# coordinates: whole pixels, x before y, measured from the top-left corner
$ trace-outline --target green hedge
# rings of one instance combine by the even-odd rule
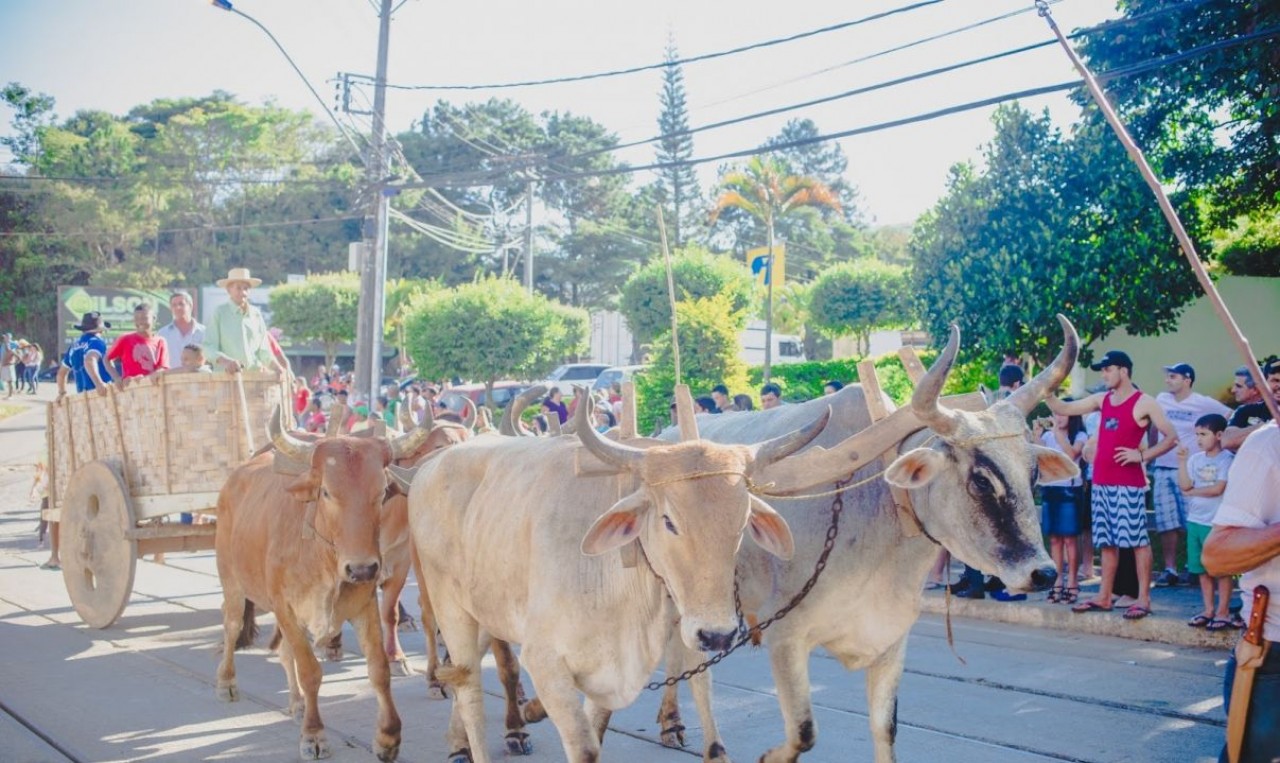
[[[771,380],[782,388],[784,401],[799,402],[821,397],[825,383],[830,380],[838,380],[845,384],[859,382],[856,365],[862,358],[852,358],[776,365],[772,367]],[[909,401],[913,388],[896,352],[885,354],[873,359],[882,389],[900,406]],[[983,362],[954,365],[944,389],[944,395],[976,391],[980,383],[993,390],[998,387],[997,371],[989,369]],[[759,387],[763,384],[762,367],[751,367],[748,372],[754,398],[758,398]],[[919,351],[920,358],[927,368],[937,356],[936,350]]]

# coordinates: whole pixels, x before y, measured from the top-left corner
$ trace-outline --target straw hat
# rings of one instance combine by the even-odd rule
[[[243,282],[248,283],[251,287],[255,287],[261,284],[263,280],[251,276],[249,268],[231,268],[226,278],[217,280],[215,286],[224,287],[229,283],[238,282]]]

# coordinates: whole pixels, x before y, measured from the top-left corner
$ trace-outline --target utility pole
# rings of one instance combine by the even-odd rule
[[[356,388],[366,394],[371,404],[378,397],[382,367],[382,343],[384,326],[389,196],[385,184],[387,172],[385,111],[389,37],[392,0],[380,0],[380,23],[370,155],[367,165],[373,199],[371,229],[366,229],[366,239],[361,266],[361,286],[358,313],[355,378]]]

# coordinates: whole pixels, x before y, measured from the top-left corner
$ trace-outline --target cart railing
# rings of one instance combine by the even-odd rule
[[[48,408],[49,507],[54,520],[62,505],[71,475],[83,465],[99,460],[113,465],[122,476],[133,503],[135,519],[140,521],[172,513],[212,508],[229,472],[249,457],[265,435],[265,421],[277,404],[288,401],[282,386],[271,373],[247,372],[237,375],[221,373],[167,374],[136,379],[106,394],[94,392],[69,396]]]

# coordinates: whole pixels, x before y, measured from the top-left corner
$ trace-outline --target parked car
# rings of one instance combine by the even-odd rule
[[[464,396],[470,399],[477,406],[484,404],[485,400],[485,385],[482,383],[458,385],[445,390],[441,396],[441,404],[454,412],[461,412],[463,406],[461,401]],[[503,408],[522,392],[530,386],[526,383],[514,381],[502,380],[495,382],[493,391],[494,405],[498,408]]]
[[[580,363],[576,364],[565,364],[558,367],[544,380],[537,382],[548,387],[558,386],[565,395],[569,396],[571,392],[570,387],[576,383],[591,386],[597,379],[602,372],[609,368],[609,364],[599,364]]]
[[[593,386],[593,391],[608,390],[613,383],[630,380],[636,373],[648,369],[647,365],[611,366],[600,373]]]

